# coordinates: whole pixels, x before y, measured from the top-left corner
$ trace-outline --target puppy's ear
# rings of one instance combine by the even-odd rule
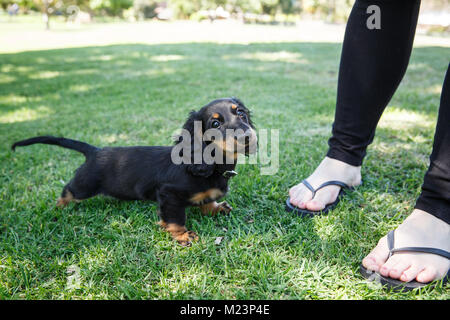
[[[186,171],[195,176],[208,177],[213,174],[215,168],[214,164],[205,164],[203,157],[203,151],[206,146],[205,142],[203,140],[203,133],[206,128],[203,128],[202,115],[201,111],[197,112],[195,111],[191,111],[188,118],[183,127],[183,128],[189,132],[191,141],[191,164],[187,165]],[[201,159],[201,163],[195,163],[197,159]],[[177,142],[181,142],[182,138],[180,136],[179,141]]]
[[[233,96],[232,98],[231,96],[231,100],[233,101],[240,106],[245,108],[244,103],[238,98]]]
[[[200,121],[201,122],[202,120],[200,112],[195,112],[197,111],[192,110],[189,114],[188,118],[183,126],[183,129],[187,130],[191,135],[191,138],[193,138],[195,134],[200,134],[203,132],[194,132],[195,128],[195,123],[196,121]]]

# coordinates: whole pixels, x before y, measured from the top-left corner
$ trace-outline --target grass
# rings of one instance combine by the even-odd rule
[[[20,52],[0,55],[0,299],[449,299],[449,286],[406,293],[390,292],[364,280],[358,273],[360,261],[388,231],[396,227],[411,211],[419,193],[431,149],[440,91],[450,52],[448,47],[421,47],[414,50],[407,74],[381,121],[363,168],[364,185],[344,199],[330,215],[303,220],[283,210],[288,188],[310,174],[325,155],[334,114],[338,68],[341,45],[334,43],[283,42],[279,43],[221,44],[216,43],[124,44]],[[9,148],[13,141],[41,134],[61,135],[101,146],[138,145],[169,145],[172,135],[183,123],[189,111],[200,107],[213,99],[232,95],[240,97],[253,112],[257,128],[280,129],[280,167],[276,175],[260,176],[260,165],[239,165],[226,199],[235,209],[230,216],[204,217],[195,209],[188,209],[188,227],[199,234],[200,240],[189,248],[180,247],[157,226],[156,204],[150,202],[125,202],[99,196],[60,210],[55,207],[56,198],[84,158],[80,154],[52,146],[35,145],[12,152]],[[220,244],[215,244],[216,237],[224,237]]]

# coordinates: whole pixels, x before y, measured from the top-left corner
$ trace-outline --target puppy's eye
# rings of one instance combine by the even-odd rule
[[[237,110],[236,114],[240,117],[241,117],[241,118],[246,116],[245,112],[241,110]]]
[[[216,120],[215,120],[211,123],[211,127],[213,128],[217,128],[220,127],[220,122]]]

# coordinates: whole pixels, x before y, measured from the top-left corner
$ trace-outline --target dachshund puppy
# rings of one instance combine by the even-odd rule
[[[63,189],[56,206],[62,207],[73,201],[83,200],[101,194],[125,200],[150,200],[157,201],[159,205],[160,225],[180,244],[186,246],[199,237],[185,227],[186,218],[185,209],[190,206],[199,206],[203,214],[229,213],[232,209],[226,202],[216,202],[228,192],[228,180],[234,173],[238,153],[248,154],[256,152],[257,137],[250,116],[250,112],[238,98],[224,98],[212,101],[198,111],[192,111],[183,127],[183,134],[178,137],[173,146],[155,146],[111,147],[100,148],[75,140],[50,136],[40,136],[17,142],[12,145],[12,151],[18,146],[25,146],[37,143],[56,145],[83,153],[87,160],[77,169],[73,178]],[[216,133],[209,139],[205,138],[205,134],[211,130]],[[203,155],[206,150],[210,150],[208,158]]]

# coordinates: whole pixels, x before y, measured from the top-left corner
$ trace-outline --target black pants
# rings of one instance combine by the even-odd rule
[[[381,115],[397,88],[407,68],[412,48],[420,4],[420,0],[390,0],[384,1],[356,0],[348,21],[343,46],[339,74],[336,113],[329,145],[328,157],[340,160],[354,166],[360,166],[366,153],[366,148],[373,140],[376,127]],[[439,113],[429,168],[425,176],[422,190],[415,207],[434,215],[450,224],[450,71],[447,70],[442,90]],[[378,28],[368,28],[367,21],[374,11],[366,12],[369,5],[377,5],[380,9],[381,23]]]

